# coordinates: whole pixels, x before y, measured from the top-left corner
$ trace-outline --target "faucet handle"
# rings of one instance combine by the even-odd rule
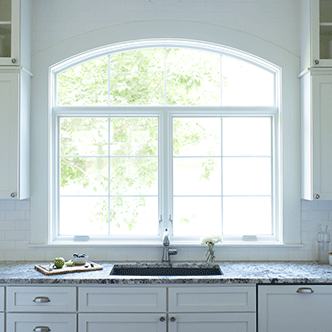
[[[169,255],[177,255],[178,253],[177,249],[169,249]]]

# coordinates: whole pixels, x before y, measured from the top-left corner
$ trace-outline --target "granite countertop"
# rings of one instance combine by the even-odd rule
[[[322,265],[312,262],[223,262],[219,264],[224,274],[220,276],[197,276],[183,277],[173,276],[169,277],[151,276],[114,276],[109,274],[114,264],[98,262],[105,268],[100,271],[96,271],[47,276],[35,270],[33,265],[43,263],[41,262],[36,263],[30,262],[5,262],[0,264],[0,284],[60,284],[69,285],[98,284],[138,285],[145,284],[167,285],[178,284],[229,284],[284,283],[332,283],[332,265]],[[190,265],[195,265],[195,263],[187,263]],[[181,264],[182,263],[176,263],[172,265]]]

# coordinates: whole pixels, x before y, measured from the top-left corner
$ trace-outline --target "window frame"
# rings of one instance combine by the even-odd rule
[[[278,157],[280,153],[280,126],[279,122],[280,116],[280,79],[281,71],[278,67],[258,58],[236,50],[193,42],[185,42],[163,41],[162,44],[144,40],[138,47],[137,43],[131,43],[126,47],[116,48],[112,46],[96,51],[92,51],[69,60],[56,66],[52,69],[52,96],[51,100],[52,106],[52,137],[51,152],[52,156],[51,177],[51,215],[49,237],[50,243],[68,243],[73,242],[73,237],[65,236],[57,236],[57,231],[58,209],[59,192],[58,188],[59,160],[59,129],[58,122],[60,117],[67,116],[73,117],[94,116],[98,117],[109,116],[159,116],[159,146],[158,161],[161,165],[158,170],[160,183],[158,189],[159,201],[158,206],[160,219],[158,227],[159,231],[158,237],[135,237],[117,236],[115,240],[108,237],[91,237],[89,241],[93,243],[154,243],[160,241],[164,228],[172,230],[173,203],[171,198],[173,190],[171,181],[172,175],[172,121],[173,117],[206,116],[256,116],[269,115],[272,119],[271,137],[272,167],[272,192],[273,236],[259,236],[253,241],[259,243],[282,243],[281,229],[282,223],[280,211],[281,207],[280,182],[280,161]],[[61,106],[57,105],[56,79],[58,74],[71,67],[98,57],[114,53],[140,49],[155,48],[157,47],[169,47],[188,48],[211,52],[217,52],[221,55],[231,56],[253,64],[273,73],[275,78],[275,106],[251,106],[247,107],[239,106],[121,106],[100,105],[94,106]],[[199,238],[172,237],[172,242],[181,244],[199,243]],[[244,243],[243,238],[237,237],[224,237],[223,242],[228,243]]]
[[[109,249],[115,250],[125,248],[129,249],[136,248],[147,249],[151,247],[158,249],[161,243],[146,244],[94,243],[71,243],[69,247],[67,243],[52,243],[50,239],[50,218],[52,211],[50,204],[53,189],[51,185],[52,175],[52,156],[51,152],[52,138],[52,119],[51,106],[54,87],[53,74],[55,70],[79,57],[83,58],[92,52],[98,52],[107,45],[116,49],[124,48],[131,44],[142,45],[148,43],[162,44],[165,40],[177,42],[181,41],[197,43],[218,49],[240,50],[240,54],[249,54],[256,58],[269,63],[280,71],[278,86],[282,87],[282,96],[280,91],[280,112],[279,116],[280,126],[279,144],[280,148],[280,180],[282,187],[280,213],[283,223],[281,230],[280,243],[257,244],[256,242],[246,242],[241,244],[240,248],[282,248],[289,249],[301,247],[301,224],[300,213],[301,209],[300,186],[300,86],[298,78],[300,60],[297,56],[278,46],[255,36],[225,27],[196,22],[166,21],[132,22],[108,26],[96,31],[91,31],[60,42],[35,54],[32,60],[34,71],[34,78],[32,85],[31,140],[31,185],[32,193],[30,198],[31,214],[31,226],[29,247],[34,248],[67,248],[71,247],[82,248],[88,246],[92,248],[104,248],[104,252],[97,255],[105,259]],[[184,247],[200,249],[200,244],[194,243],[187,243]],[[238,244],[228,244],[222,243],[223,248],[234,248]],[[149,258],[152,251],[143,251]],[[171,24],[172,30],[168,30]]]

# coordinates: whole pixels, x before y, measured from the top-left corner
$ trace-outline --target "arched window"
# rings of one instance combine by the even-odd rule
[[[142,44],[129,44],[121,49],[108,48],[78,57],[60,65],[53,70],[54,87],[52,117],[53,130],[52,241],[78,239],[146,242],[158,239],[166,229],[170,230],[174,241],[195,241],[204,235],[220,235],[225,242],[248,240],[263,241],[279,241],[279,137],[279,69],[265,61],[234,50],[200,43],[170,42]]]

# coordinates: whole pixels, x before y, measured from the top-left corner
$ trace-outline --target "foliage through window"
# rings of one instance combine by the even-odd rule
[[[95,240],[151,241],[159,238],[165,228],[170,229],[174,240],[184,241],[197,239],[206,234],[220,235],[226,240],[241,240],[243,236],[252,235],[263,241],[278,240],[278,129],[277,70],[247,58],[221,52],[175,46],[127,50],[103,55],[55,72],[55,92],[53,110],[54,135],[53,139],[54,181],[52,239],[71,239],[76,235],[86,235]]]

